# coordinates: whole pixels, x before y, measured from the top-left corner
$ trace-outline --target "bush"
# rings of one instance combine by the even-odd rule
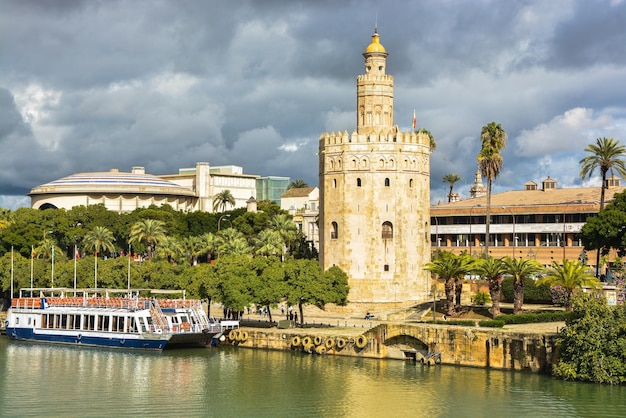
[[[557,285],[552,287],[550,291],[551,293],[552,303],[559,306],[565,306],[569,302],[570,294],[566,289],[559,285]]]
[[[554,312],[528,313],[520,314],[507,314],[499,315],[494,319],[502,321],[506,324],[522,324],[535,323],[552,322],[567,321],[571,316],[571,312],[556,311]]]
[[[549,284],[544,284],[537,286],[536,281],[528,276],[524,282],[524,303],[543,303],[548,304],[552,303],[552,298]],[[510,303],[514,300],[513,291],[513,277],[507,277],[502,280],[501,286],[503,287],[501,293],[505,301]]]
[[[480,320],[478,324],[480,328],[481,327],[502,328],[505,324],[505,322],[501,320]]]
[[[472,304],[476,305],[480,305],[482,306],[488,303],[491,303],[491,299],[490,295],[486,292],[477,292],[471,297]]]

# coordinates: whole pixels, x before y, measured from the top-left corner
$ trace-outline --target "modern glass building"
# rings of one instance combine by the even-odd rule
[[[264,177],[260,177],[256,179],[256,201],[266,200],[270,200],[280,205],[281,203],[281,197],[287,190],[290,181],[289,177],[268,176]]]

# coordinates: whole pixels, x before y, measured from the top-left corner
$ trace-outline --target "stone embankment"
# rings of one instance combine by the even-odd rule
[[[335,355],[383,359],[412,360],[426,364],[436,363],[511,370],[527,370],[535,372],[549,372],[556,359],[556,343],[559,330],[565,323],[554,323],[519,325],[512,325],[499,329],[420,323],[416,321],[388,321],[355,319],[347,320],[326,317],[326,325],[322,326],[322,321],[315,327],[293,328],[266,328],[244,327],[226,333],[221,344],[231,344],[241,347],[280,350],[301,351],[312,354]]]

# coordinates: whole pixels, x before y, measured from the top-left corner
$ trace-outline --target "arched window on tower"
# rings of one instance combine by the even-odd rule
[[[336,222],[332,222],[331,225],[331,239],[337,239],[338,237],[338,225]]]
[[[393,239],[393,226],[391,222],[387,221],[382,224],[382,238],[385,239]]]
[[[333,179],[333,188],[336,188],[337,186],[337,180],[335,179]]]
[[[362,183],[361,178],[357,178],[357,187],[361,187],[362,185]]]
[[[385,182],[384,183],[385,187],[390,187],[390,182],[389,178],[385,178]]]
[[[409,182],[409,188],[413,188],[413,179],[410,179]]]

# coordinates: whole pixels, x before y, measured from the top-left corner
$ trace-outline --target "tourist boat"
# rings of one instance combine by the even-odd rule
[[[10,339],[86,346],[150,350],[162,350],[166,348],[199,345],[209,345],[214,337],[220,338],[222,331],[222,323],[208,318],[199,300],[185,298],[185,291],[137,289],[128,290],[104,289],[34,288],[20,289],[20,296],[13,299],[7,314],[6,334]],[[156,295],[169,295],[182,293],[182,298],[157,298]]]

